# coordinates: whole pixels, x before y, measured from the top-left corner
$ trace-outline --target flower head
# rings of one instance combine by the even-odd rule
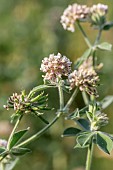
[[[75,29],[74,25],[77,20],[82,21],[88,20],[87,19],[88,15],[90,11],[88,7],[85,5],[79,5],[76,3],[72,4],[74,5],[69,5],[64,11],[63,15],[61,17],[61,24],[62,24],[64,29],[73,32],[75,31]]]
[[[7,141],[3,139],[0,139],[0,147],[6,148],[7,146]]]
[[[78,70],[74,70],[69,76],[69,81],[71,89],[72,89],[76,86],[79,87],[80,91],[85,91],[89,94],[91,95],[95,95],[97,98],[98,94],[97,96],[97,92],[96,88],[99,81],[99,77],[95,71],[92,65],[92,62],[91,57],[83,63],[79,68]]]
[[[28,100],[27,96],[25,96],[21,93],[22,94],[13,93],[13,95],[9,97],[8,102],[8,104],[6,105],[4,105],[4,109],[5,107],[8,111],[10,107],[14,108],[15,111],[22,111],[22,112],[26,110],[26,104],[28,101]]]
[[[43,91],[41,94],[40,94],[36,96],[34,92],[32,93],[31,94],[32,90],[29,94],[30,95],[26,95],[25,92],[21,92],[20,94],[15,93],[14,92],[12,96],[10,96],[7,102],[7,105],[2,106],[8,110],[11,108],[13,108],[16,113],[19,114],[29,113],[33,113],[37,115],[44,114],[39,112],[41,110],[45,110],[47,109],[48,111],[47,102],[47,95],[44,95]]]
[[[97,130],[102,126],[104,126],[108,124],[108,120],[109,120],[107,116],[107,114],[103,113],[102,113],[99,111],[97,111],[94,117],[94,119],[92,123],[91,124],[91,129],[93,130]]]
[[[96,25],[100,26],[104,24],[106,21],[106,15],[108,11],[108,6],[103,4],[102,4],[98,3],[100,4],[94,5],[90,8],[90,17],[92,25]]]
[[[68,76],[68,75],[71,71],[71,66],[72,62],[70,62],[70,61],[66,56],[62,56],[59,52],[57,55],[51,54],[50,53],[49,58],[44,58],[42,61],[41,67],[40,70],[46,74],[44,76],[43,74],[44,80],[50,81],[51,83],[55,83],[59,81],[60,78],[61,80],[62,76]]]

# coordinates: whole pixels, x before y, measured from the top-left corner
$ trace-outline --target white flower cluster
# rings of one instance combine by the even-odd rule
[[[0,147],[6,148],[7,146],[7,141],[3,139],[0,139]]]
[[[95,25],[104,24],[105,20],[105,15],[106,15],[108,10],[108,6],[103,4],[100,4],[100,3],[96,5],[94,5],[91,7],[89,7],[85,5],[80,5],[76,3],[73,4],[68,6],[64,11],[62,16],[61,17],[61,23],[64,29],[69,31],[74,32],[75,30],[75,26],[74,26],[76,21],[78,20],[79,21],[86,21],[91,22],[92,25]]]
[[[99,110],[98,112],[96,112],[94,119],[94,120],[91,125],[91,129],[93,130],[97,130],[102,126],[104,126],[108,124],[109,120],[107,116],[107,114],[103,113],[102,114]]]
[[[59,80],[60,78],[61,80],[62,76],[68,76],[71,71],[71,66],[72,62],[70,62],[70,61],[66,56],[62,56],[59,52],[57,55],[51,54],[50,54],[48,59],[47,57],[42,60],[42,62],[40,70],[46,74],[44,76],[43,74],[44,80],[50,81],[52,83],[57,83]]]
[[[91,95],[95,95],[97,98],[98,96],[96,88],[98,84],[99,80],[99,77],[95,71],[92,65],[91,66],[92,60],[91,62],[91,57],[89,59],[89,64],[87,59],[81,66],[80,66],[78,70],[74,70],[69,76],[69,81],[71,89],[72,89],[76,86],[79,87],[80,91],[85,91],[89,94]],[[87,66],[86,64],[87,62]]]
[[[90,9],[91,14],[95,13],[96,14],[100,15],[98,16],[103,16],[107,14],[108,10],[108,6],[100,3],[96,5],[93,5]]]
[[[62,24],[64,29],[66,30],[66,29],[72,32],[76,31],[75,30],[75,29],[74,25],[76,20],[86,19],[89,13],[89,8],[85,5],[79,5],[75,3],[73,5],[69,5],[68,8],[66,8],[62,16],[61,17],[61,22]]]

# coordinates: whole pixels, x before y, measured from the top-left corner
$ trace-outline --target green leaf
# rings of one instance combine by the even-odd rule
[[[77,143],[79,143],[79,145],[83,147],[83,146],[87,146],[89,143],[91,139],[94,134],[93,132],[84,132],[78,136],[77,139]]]
[[[70,127],[71,128],[66,128],[68,129],[64,130],[62,137],[67,137],[76,136],[79,132],[80,134],[81,130],[76,128]]]
[[[99,148],[100,149],[105,152],[105,153],[110,154],[113,148],[113,142],[109,136],[101,132],[99,132],[97,133],[97,137],[96,141],[97,145]]]
[[[87,109],[88,111],[88,106],[85,107],[79,110],[78,108],[65,118],[67,119],[71,119],[72,120],[77,118],[78,120],[79,117],[84,115],[85,114],[86,114]]]
[[[55,87],[57,86],[51,85],[40,85],[35,87],[30,91],[30,92],[28,96],[29,97],[30,97],[36,93],[37,92],[42,91],[46,89]]]
[[[87,49],[77,62],[75,64],[75,69],[79,69],[78,68],[90,55],[92,51],[92,49],[90,48],[88,49]]]
[[[97,44],[97,48],[102,49],[100,50],[104,50],[111,51],[112,47],[112,45],[106,42],[104,42],[102,43],[98,45]]]
[[[0,147],[0,154],[2,154],[6,149],[2,147]]]
[[[49,124],[49,122],[40,115],[38,116],[45,124]]]
[[[113,22],[108,22],[103,25],[103,30],[107,31],[108,30],[113,27]]]
[[[113,96],[112,95],[110,96],[106,96],[100,103],[100,104],[102,108],[103,109],[107,108],[113,101]]]
[[[19,141],[25,134],[29,129],[28,127],[27,129],[23,130],[21,130],[15,133],[12,138],[10,144],[10,149],[18,143],[16,142],[20,142]]]
[[[31,150],[27,148],[13,148],[11,151],[12,154],[16,156],[21,156],[31,152]]]
[[[88,120],[84,119],[80,118],[82,119],[78,119],[77,121],[77,125],[78,123],[82,128],[86,130],[90,130],[90,124]]]
[[[74,149],[79,148],[85,148],[89,146],[89,144],[82,146],[78,143],[74,146]]]

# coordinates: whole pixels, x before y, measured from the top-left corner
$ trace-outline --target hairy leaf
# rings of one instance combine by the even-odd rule
[[[81,130],[76,128],[70,127],[71,128],[67,128],[66,131],[65,129],[62,136],[65,137],[76,136],[80,131],[81,133]]]
[[[99,148],[100,149],[105,152],[105,153],[110,154],[113,148],[113,142],[109,136],[104,133],[100,132],[97,133],[97,137],[96,141],[97,145]]]
[[[112,47],[112,45],[106,42],[104,42],[100,44],[96,47],[102,50],[104,50],[111,51]]]
[[[10,144],[10,149],[18,143],[16,142],[20,142],[19,141],[25,134],[29,129],[30,128],[22,130],[21,130],[15,133],[12,138]]]

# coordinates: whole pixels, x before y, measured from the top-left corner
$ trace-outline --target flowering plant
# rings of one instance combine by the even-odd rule
[[[25,91],[23,91],[20,94],[14,93],[9,98],[6,105],[4,105],[5,110],[13,109],[15,113],[11,117],[11,121],[15,124],[13,129],[7,141],[2,139],[0,141],[0,154],[1,168],[2,170],[13,169],[13,168],[20,156],[21,156],[32,151],[30,149],[25,147],[30,143],[37,139],[47,131],[58,119],[64,115],[66,120],[70,120],[76,122],[77,126],[65,129],[62,135],[64,137],[68,137],[72,136],[76,139],[76,143],[74,148],[87,148],[88,150],[86,162],[86,170],[90,170],[93,151],[94,145],[97,145],[99,149],[108,154],[110,154],[113,148],[113,135],[108,133],[103,132],[100,130],[102,126],[108,125],[108,119],[107,114],[104,113],[104,109],[113,102],[113,96],[109,96],[105,97],[102,101],[98,101],[98,87],[100,84],[99,72],[103,65],[103,63],[97,64],[97,58],[98,56],[96,52],[98,50],[106,50],[110,52],[112,45],[106,42],[99,43],[101,37],[102,31],[108,30],[113,26],[112,22],[107,21],[106,17],[108,10],[108,6],[101,4],[93,5],[91,8],[85,5],[81,5],[74,3],[76,4],[69,5],[61,17],[61,23],[64,29],[73,32],[75,31],[75,24],[78,26],[83,36],[88,48],[80,58],[76,61],[73,72],[71,67],[72,63],[67,57],[60,54],[51,54],[47,57],[43,59],[40,70],[44,73],[43,77],[44,83],[45,84],[34,87],[27,95]],[[32,114],[38,117],[42,121],[47,125],[35,134],[26,139],[23,140],[23,136],[29,131],[29,128],[18,131],[17,130],[21,120],[27,114]],[[44,118],[44,110],[52,110],[49,108],[47,103],[48,97],[44,92],[47,88],[58,88],[59,96],[59,107],[53,120],[50,122]],[[98,30],[98,34],[93,44],[92,45],[86,34],[80,22],[88,22],[92,28]],[[82,94],[85,105],[82,109],[76,108],[72,112],[70,108],[72,103],[76,98],[78,92],[79,90]],[[65,105],[64,98],[64,89],[72,94]],[[72,89],[74,89],[73,93],[71,93]]]

